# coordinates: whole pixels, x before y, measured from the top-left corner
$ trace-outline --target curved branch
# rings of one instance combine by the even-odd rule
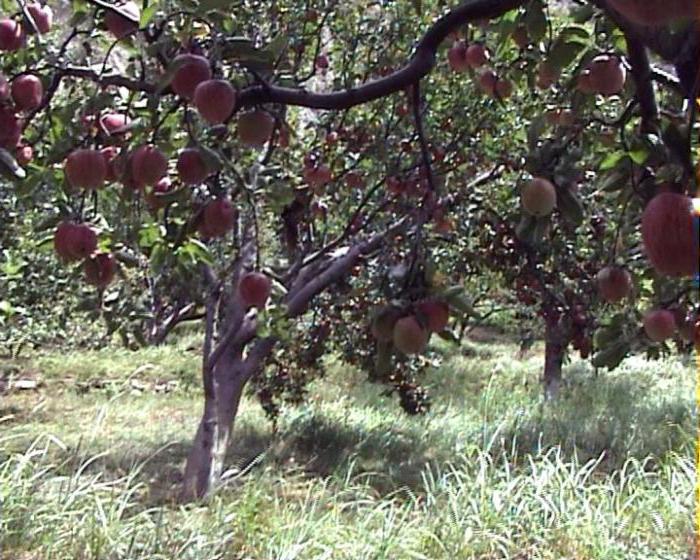
[[[247,87],[239,92],[236,110],[266,103],[273,103],[318,109],[335,110],[346,109],[375,100],[406,89],[428,74],[436,64],[436,52],[440,45],[454,29],[471,21],[495,18],[526,3],[527,0],[468,0],[436,21],[419,42],[409,62],[402,68],[384,77],[364,84],[358,87],[335,92],[323,93],[314,93],[301,88],[291,88],[264,84]],[[158,85],[144,80],[137,80],[119,75],[102,75],[89,68],[79,67],[57,68],[59,76],[71,76],[90,80],[103,86],[112,86],[123,87],[131,91],[154,93],[159,90]],[[123,15],[112,6],[100,0],[91,0],[95,4]],[[167,87],[162,93],[168,93]]]
[[[635,82],[636,90],[636,96],[639,103],[642,122],[642,130],[645,132],[654,132],[656,121],[658,120],[659,112],[652,80],[652,71],[647,53],[644,45],[634,32],[629,30],[624,29],[623,32],[626,40],[628,57],[631,67],[631,72]]]
[[[265,103],[276,103],[317,109],[336,110],[345,109],[375,100],[405,89],[412,85],[428,74],[435,65],[437,49],[450,33],[459,26],[475,20],[495,18],[524,4],[527,0],[469,0],[438,20],[426,33],[418,44],[409,62],[402,68],[384,77],[355,88],[329,93],[315,93],[300,89],[280,87],[266,84],[248,87],[239,92],[237,109]]]

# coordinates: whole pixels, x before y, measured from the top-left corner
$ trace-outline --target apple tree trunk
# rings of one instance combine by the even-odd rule
[[[554,399],[558,396],[562,382],[562,370],[566,345],[566,339],[564,330],[558,322],[547,321],[545,329],[545,360],[543,376],[544,394],[546,400]]]
[[[204,407],[201,419],[186,463],[181,499],[186,502],[204,497],[219,483],[223,472],[225,456],[229,445],[234,424],[245,385],[248,379],[241,360],[237,358],[222,357],[213,370],[213,381],[210,391],[205,391]]]

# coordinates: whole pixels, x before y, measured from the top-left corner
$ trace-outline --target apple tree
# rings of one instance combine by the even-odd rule
[[[544,320],[547,345],[544,376],[548,393],[555,394],[568,345],[601,366],[613,367],[632,350],[660,351],[659,343],[694,329],[694,319],[686,318],[698,259],[691,200],[698,183],[692,164],[698,72],[698,13],[692,0],[666,0],[660,10],[631,0],[577,2],[570,8],[540,0],[469,0],[447,8],[442,1],[342,2],[331,0],[228,3],[213,1],[144,4],[81,0],[66,6],[4,2],[0,28],[0,166],[4,183],[27,208],[45,209],[57,262],[95,289],[96,305],[116,333],[128,321],[142,321],[152,342],[159,342],[181,320],[202,320],[204,333],[202,353],[203,412],[186,465],[183,498],[203,497],[219,480],[242,393],[250,385],[272,417],[282,400],[303,401],[309,380],[323,372],[319,360],[332,349],[395,392],[407,413],[423,412],[430,404],[419,374],[433,359],[427,345],[432,334],[455,340],[449,322],[477,316],[469,290],[483,278],[498,279],[520,304],[536,309]],[[639,327],[640,305],[656,304]]]

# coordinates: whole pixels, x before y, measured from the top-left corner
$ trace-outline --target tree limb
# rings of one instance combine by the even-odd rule
[[[495,18],[526,3],[526,0],[468,0],[436,21],[419,42],[410,60],[404,67],[380,79],[366,83],[356,88],[327,93],[315,93],[299,88],[289,88],[266,84],[250,86],[239,91],[236,110],[266,103],[274,103],[319,109],[336,110],[345,109],[385,97],[393,93],[404,90],[428,74],[433,68],[436,62],[436,52],[442,42],[456,28],[473,20]],[[157,85],[144,80],[137,80],[118,75],[101,75],[89,68],[79,67],[57,68],[62,75],[87,79],[103,86],[115,86],[147,93],[155,93],[158,89]],[[109,6],[99,0],[91,0],[96,4],[116,12],[113,6]]]
[[[656,121],[658,120],[659,112],[653,85],[652,76],[652,72],[647,53],[644,45],[637,35],[633,31],[626,29],[622,29],[626,40],[628,56],[631,67],[631,72],[635,82],[636,90],[636,96],[639,103],[643,132],[653,132],[656,128]]]

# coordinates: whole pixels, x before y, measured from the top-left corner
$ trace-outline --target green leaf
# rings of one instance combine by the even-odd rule
[[[526,12],[523,21],[527,29],[529,37],[535,42],[540,41],[545,36],[547,29],[547,19],[542,1],[536,0],[531,3]]]
[[[629,342],[625,340],[615,342],[609,346],[604,348],[595,354],[591,363],[595,368],[605,367],[610,370],[614,369],[619,365],[629,352],[631,348]]]
[[[577,23],[584,23],[588,21],[593,17],[594,13],[594,7],[588,3],[584,5],[575,7],[571,11],[571,16],[573,20]]]
[[[607,155],[603,160],[600,165],[600,170],[604,171],[611,169],[615,167],[620,163],[627,157],[627,153],[620,151],[615,151]]]
[[[158,0],[152,0],[152,2],[147,8],[142,11],[139,23],[139,27],[143,28],[147,26],[155,14],[157,10],[158,6]]]
[[[547,60],[555,69],[560,70],[571,64],[577,57],[585,47],[585,45],[577,41],[562,41],[556,40],[547,59]]]
[[[150,259],[150,264],[151,268],[155,274],[160,273],[167,259],[168,255],[168,251],[166,246],[162,244],[158,244],[153,247],[151,252]]]
[[[269,56],[272,60],[276,60],[279,58],[286,48],[288,43],[288,38],[284,34],[280,34],[267,45],[264,50]]]
[[[244,37],[232,37],[227,40],[222,49],[222,58],[225,60],[236,60],[241,64],[252,70],[263,72],[270,71],[275,60],[274,52],[256,48],[252,40]]]
[[[644,164],[647,159],[649,155],[649,151],[645,148],[640,146],[627,152],[627,154],[632,161],[637,164],[640,165]]]

